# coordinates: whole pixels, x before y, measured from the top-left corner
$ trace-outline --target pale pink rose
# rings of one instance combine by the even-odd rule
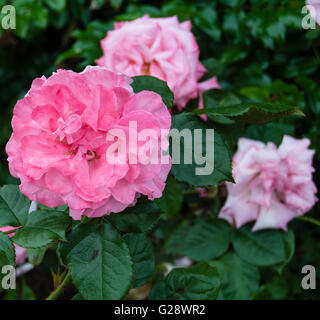
[[[136,150],[128,147],[125,153],[119,152],[123,161],[118,163],[110,163],[107,152],[116,141],[107,141],[107,133],[112,129],[118,129],[125,133],[125,140],[129,139],[129,122],[137,123],[137,134],[146,129],[151,129],[156,133],[155,141],[159,141],[158,147],[159,157],[167,146],[160,143],[160,129],[169,130],[171,125],[171,117],[160,95],[150,91],[143,91],[135,95],[130,84],[133,80],[123,75],[117,74],[100,67],[87,67],[84,72],[78,74],[72,71],[59,70],[47,79],[43,77],[35,80],[26,96],[16,104],[12,121],[13,133],[6,147],[11,175],[21,179],[20,191],[32,200],[51,207],[69,204],[70,214],[74,219],[80,219],[82,215],[93,217],[99,217],[112,212],[119,212],[135,204],[137,198],[142,194],[152,199],[161,197],[167,176],[171,167],[170,159],[168,164],[163,164],[159,161],[155,164],[129,164],[128,157],[134,153],[142,154],[145,143],[138,142]],[[120,143],[128,142],[124,140]]]
[[[237,184],[227,183],[228,197],[226,202],[219,215],[219,217],[224,219],[239,228],[244,224],[250,221],[256,221],[252,231],[268,228],[279,228],[285,230],[287,229],[287,223],[294,218],[302,215],[311,209],[317,200],[316,195],[317,189],[312,179],[312,174],[315,170],[312,166],[312,162],[314,151],[307,148],[310,144],[309,138],[300,140],[285,135],[282,142],[278,149],[273,143],[264,144],[262,142],[241,138],[238,143],[238,150],[233,159],[233,176]]]
[[[150,75],[167,82],[169,88],[173,91],[175,98],[174,103],[180,111],[184,107],[190,99],[197,98],[202,91],[214,88],[220,88],[215,77],[201,84],[198,83],[199,79],[205,74],[206,70],[199,60],[199,47],[191,31],[191,21],[186,21],[181,24],[176,16],[165,18],[151,18],[147,15],[143,17],[129,22],[115,23],[115,29],[108,32],[106,37],[101,42],[103,56],[95,62],[99,65],[106,67],[114,71],[120,72],[129,76],[146,75]],[[200,107],[204,105],[200,102]]]
[[[314,20],[319,24],[320,24],[320,0],[307,0],[306,2],[309,7],[310,13]]]
[[[19,264],[23,264],[26,261],[27,257],[27,249],[21,247],[14,243],[16,260],[16,264],[21,265]],[[0,227],[0,231],[2,232],[6,232],[8,231],[17,229],[17,228],[9,226],[5,227]],[[14,236],[15,233],[10,233],[9,236],[10,238]]]

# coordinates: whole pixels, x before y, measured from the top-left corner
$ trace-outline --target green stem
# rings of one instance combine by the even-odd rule
[[[300,216],[299,218],[298,216],[298,219],[303,220],[309,222],[318,226],[320,226],[320,221],[313,218],[308,217],[304,216]]]
[[[71,267],[68,271],[68,272],[64,279],[58,287],[44,300],[54,300],[60,295],[62,291],[64,286],[66,286],[69,282],[71,278]]]

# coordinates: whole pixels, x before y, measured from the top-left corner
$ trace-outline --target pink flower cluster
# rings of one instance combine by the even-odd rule
[[[130,84],[133,80],[123,75],[117,74],[100,67],[88,67],[80,74],[71,71],[59,70],[48,79],[44,77],[36,79],[27,95],[16,104],[12,121],[13,133],[6,147],[11,175],[21,179],[20,191],[31,199],[52,208],[68,203],[71,217],[80,220],[82,215],[93,217],[99,217],[112,212],[119,212],[132,205],[142,193],[152,199],[161,197],[167,176],[171,167],[171,163],[165,164],[142,163],[130,164],[128,160],[132,152],[142,153],[144,146],[140,141],[135,152],[129,148],[123,156],[121,163],[110,163],[107,159],[107,149],[115,143],[106,138],[110,129],[119,129],[128,134],[130,122],[136,122],[138,133],[145,129],[151,129],[159,135],[154,139],[160,139],[161,129],[169,130],[171,125],[171,117],[160,95],[150,91],[143,91],[135,95]],[[163,148],[163,144],[159,143],[159,149]]]
[[[187,103],[191,99],[196,98],[200,95],[200,108],[203,107],[201,93],[206,90],[220,87],[215,77],[199,84],[198,81],[204,75],[206,71],[205,67],[199,62],[199,48],[191,31],[191,21],[186,21],[180,24],[176,16],[165,18],[151,18],[147,15],[143,17],[129,22],[115,23],[115,30],[109,31],[106,37],[100,42],[103,50],[103,56],[95,62],[99,65],[107,67],[111,70],[123,73],[129,76],[146,75],[150,75],[167,82],[169,88],[173,91],[175,98],[174,102],[180,111]]]
[[[268,228],[279,228],[285,230],[287,229],[287,223],[294,218],[302,215],[311,209],[317,200],[316,195],[317,189],[312,179],[312,174],[314,170],[312,166],[312,162],[314,151],[307,149],[311,142],[307,139],[298,140],[285,135],[282,142],[278,149],[273,143],[264,144],[264,143],[243,138],[239,140],[238,146],[238,150],[233,159],[233,174],[236,184],[227,183],[228,197],[226,202],[219,215],[219,217],[224,219],[238,228],[244,224],[251,221],[255,221],[253,231]]]
[[[27,257],[27,249],[21,247],[14,243],[15,248],[16,262],[18,265],[22,264],[26,261]],[[11,230],[15,230],[16,228],[9,226],[5,227],[0,227],[0,231],[2,232],[6,232]],[[10,238],[14,236],[14,233],[9,234]]]

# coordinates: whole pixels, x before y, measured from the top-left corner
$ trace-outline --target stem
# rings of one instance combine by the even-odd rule
[[[318,226],[320,226],[320,221],[313,218],[308,217],[304,216],[300,216],[299,218],[298,216],[298,219],[303,220],[309,222]]]
[[[62,291],[64,286],[68,284],[71,278],[71,267],[68,271],[68,272],[64,279],[58,287],[44,300],[54,300],[60,295]]]

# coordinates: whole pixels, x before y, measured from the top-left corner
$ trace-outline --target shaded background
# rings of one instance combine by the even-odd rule
[[[254,125],[238,125],[221,126],[221,130],[228,136],[230,145],[235,148],[238,138],[243,136],[267,142],[272,141],[279,145],[284,133],[298,138],[309,137],[316,152],[314,166],[319,173],[320,139],[320,110],[319,69],[320,27],[313,30],[303,30],[301,26],[303,15],[301,11],[305,1],[293,0],[256,0],[174,1],[78,0],[0,0],[0,9],[8,3],[16,7],[16,30],[3,31],[0,27],[0,185],[19,182],[9,175],[6,158],[5,146],[10,136],[12,111],[16,101],[25,95],[33,79],[44,75],[48,76],[59,67],[80,71],[102,55],[99,42],[113,26],[115,20],[131,20],[146,14],[156,17],[177,15],[181,21],[190,19],[193,23],[193,30],[201,51],[200,59],[208,69],[207,77],[217,75],[222,88],[232,92],[229,103],[236,96],[258,101],[270,101],[299,106],[307,116],[302,119],[291,119],[262,126]],[[300,288],[302,265],[309,264],[316,266],[320,277],[320,228],[302,221],[293,221],[290,225],[296,233],[296,251],[294,257],[281,276],[269,269],[261,269],[262,283],[267,283],[273,299],[291,299],[320,298],[320,290],[304,291]],[[159,259],[171,261],[184,255],[181,249],[171,246],[183,226],[190,224],[198,215],[209,216],[217,214],[224,200],[223,190],[212,190],[212,197],[204,200],[195,194],[186,191],[180,213],[160,223],[153,233],[154,246]],[[31,298],[35,295],[27,288],[16,293],[19,297]],[[46,289],[32,287],[38,298],[46,295]],[[44,264],[49,270],[55,264],[49,259],[55,259],[48,254]],[[319,205],[316,205],[309,215],[320,219]],[[25,281],[34,284],[36,276],[32,274]],[[314,178],[319,190],[319,174],[315,172]],[[189,108],[195,105],[191,100]],[[217,101],[220,105],[227,102]]]

